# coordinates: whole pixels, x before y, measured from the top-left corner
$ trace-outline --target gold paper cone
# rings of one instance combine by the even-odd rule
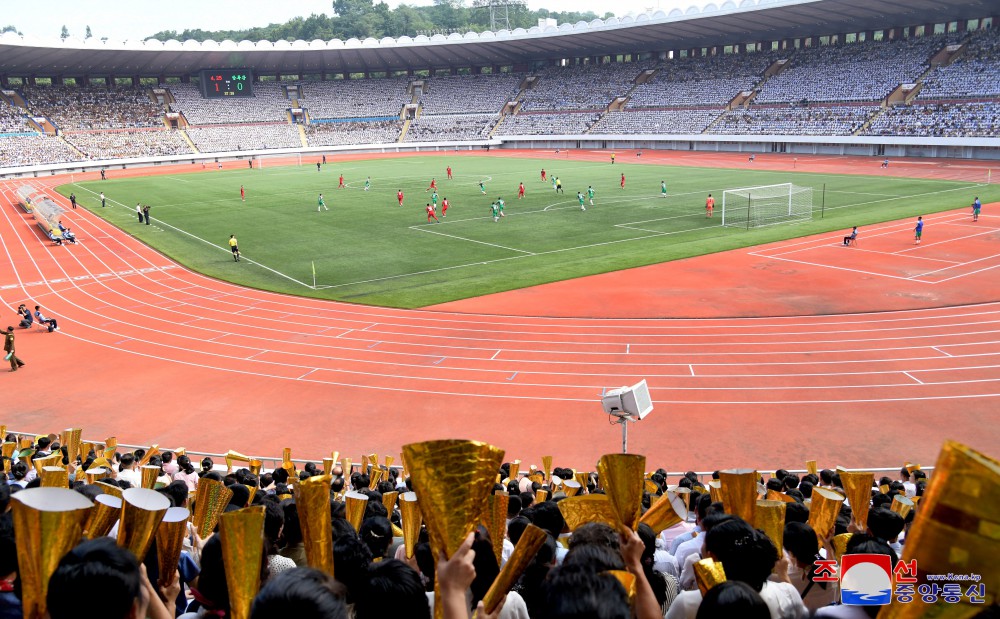
[[[544,490],[540,489],[535,492],[535,504],[545,502],[548,498],[548,492]]]
[[[350,458],[344,458],[342,462],[342,469],[344,478],[349,481],[350,479],[353,468],[352,461]]]
[[[61,434],[60,439],[61,444],[67,446],[67,456],[70,463],[76,463],[77,458],[80,453],[82,429],[79,428],[65,429]]]
[[[203,478],[198,482],[192,519],[192,523],[200,537],[207,538],[213,531],[222,513],[231,500],[233,493],[222,482]]]
[[[615,577],[622,585],[628,596],[629,603],[633,604],[636,593],[636,577],[628,571],[622,570],[609,570],[604,573]]]
[[[376,489],[378,484],[382,477],[384,471],[376,466],[372,468],[370,476],[370,489]]]
[[[551,477],[553,456],[547,455],[541,457],[542,463],[542,467],[546,481],[551,479]]]
[[[646,464],[645,456],[630,454],[607,454],[602,456],[598,464],[598,472],[610,502],[619,520],[620,524],[630,529],[634,529],[638,523],[640,514],[644,485],[644,472]]]
[[[224,457],[225,462],[227,466],[227,471],[232,471],[234,462],[244,462],[249,464],[251,462],[252,458],[234,450],[229,450]]]
[[[21,449],[32,448],[35,442],[33,438],[29,437],[21,437],[20,442]]]
[[[0,441],[4,441],[6,440],[7,432],[7,424],[2,424],[4,425],[0,425]]]
[[[331,475],[334,467],[335,461],[333,458],[323,458],[323,469],[325,475]]]
[[[568,497],[572,497],[578,495],[581,489],[581,486],[579,482],[575,480],[567,480],[562,483],[561,488],[562,486],[564,494]]]
[[[282,464],[282,468],[284,468],[290,472],[294,471],[294,465],[291,460],[291,448],[285,447],[287,448],[283,448]]]
[[[618,526],[618,519],[607,495],[601,494],[590,494],[564,499],[557,504],[569,530],[574,531],[579,527],[590,522],[602,523],[614,527]]]
[[[645,492],[652,494],[656,494],[660,492],[660,487],[653,480],[649,479],[644,479],[644,488]]]
[[[69,488],[69,481],[68,470],[64,468],[55,466],[46,466],[42,468],[41,479],[41,487],[52,487]]]
[[[110,472],[107,468],[99,467],[96,468],[92,467],[85,471],[86,481],[89,485],[95,483],[110,476]]]
[[[43,469],[47,466],[62,466],[62,453],[56,453],[43,458],[38,458],[32,461],[34,467],[38,476],[41,477]]]
[[[368,500],[368,496],[354,491],[348,491],[345,496],[345,506],[346,518],[357,532],[360,528],[364,515]]]
[[[19,492],[11,497],[19,576],[21,580],[23,616],[27,619],[39,619],[46,616],[46,598],[49,580],[62,557],[80,541],[83,526],[89,514],[92,503],[83,495],[67,488],[34,488]]]
[[[639,521],[650,526],[655,534],[659,535],[662,531],[686,520],[687,516],[687,511],[681,498],[673,492],[668,491],[658,499],[651,506],[642,516]]]
[[[686,512],[685,510],[686,515],[690,511],[691,507],[690,503],[691,495],[691,488],[676,487],[678,488],[668,488],[668,490],[674,492],[683,502]]]
[[[383,493],[382,496],[382,502],[391,516],[392,511],[395,509],[397,498],[399,494],[396,490],[391,492]]]
[[[330,489],[332,478],[328,475],[312,477],[295,486],[294,492],[308,565],[313,568],[318,569],[334,577],[333,550],[330,505]]]
[[[882,494],[888,494],[890,490],[890,486],[887,484],[883,484],[878,486],[879,490]]]
[[[788,495],[773,489],[768,489],[766,493],[766,500],[771,501],[779,501],[787,503],[795,502],[794,498]]]
[[[5,442],[0,445],[0,451],[4,458],[8,459],[12,458],[14,452],[17,447],[17,442]]]
[[[159,467],[155,466],[141,466],[141,488],[153,489],[156,483],[157,478],[160,476],[161,472]]]
[[[808,524],[813,528],[817,535],[819,544],[822,545],[824,539],[828,537],[832,531],[845,497],[831,490],[820,488],[813,488]]]
[[[509,495],[503,494],[492,494],[487,496],[487,502],[482,521],[490,535],[493,550],[499,567],[502,559],[503,541],[506,536],[506,521],[509,502]]]
[[[540,472],[531,472],[527,477],[533,482],[541,484],[544,482],[544,475]]]
[[[187,527],[190,514],[189,510],[183,507],[171,507],[167,511],[155,535],[155,541],[157,549],[157,557],[159,569],[159,581],[161,585],[166,586],[171,582],[177,569],[184,539],[187,533]]]
[[[83,529],[85,538],[92,539],[107,536],[112,529],[115,523],[121,517],[122,499],[108,494],[101,494],[96,497]]]
[[[520,481],[518,476],[520,468],[521,460],[514,460],[510,465],[509,469],[509,473],[508,478],[514,481]]]
[[[378,468],[378,463],[379,457],[377,453],[372,453],[367,456],[369,464],[372,468]]]
[[[164,495],[149,489],[131,488],[123,491],[123,502],[117,540],[118,545],[131,551],[141,563],[153,542],[156,531],[170,505],[170,501]]]
[[[392,534],[394,538],[403,538],[404,534],[403,530],[395,524],[390,523],[391,528],[392,530]]]
[[[818,468],[816,460],[806,460],[806,466],[807,474],[818,475]]]
[[[399,497],[399,504],[403,534],[406,551],[406,556],[409,560],[413,558],[415,546],[418,540],[419,535],[422,523],[422,516],[417,501],[417,495],[413,492],[407,492]]]
[[[581,488],[581,492],[587,489],[588,484],[589,480],[589,473],[581,471],[579,472],[574,472],[574,478],[576,482],[580,484]]]
[[[720,472],[721,493],[726,513],[740,517],[749,523],[754,522],[754,515],[758,498],[757,485],[759,477],[758,473],[752,469],[731,469]]]
[[[874,480],[874,472],[852,472],[838,466],[836,470],[839,474],[846,499],[852,510],[852,517],[855,523],[864,531],[867,526],[867,518],[871,501],[871,492]]]
[[[914,504],[911,500],[903,495],[895,494],[890,509],[905,519],[913,508]]]
[[[94,443],[90,442],[80,442],[79,454],[82,461],[85,461],[89,455],[91,451],[96,451]]]
[[[722,497],[721,482],[718,480],[713,480],[708,482],[708,487],[710,494],[711,500],[713,503],[718,502],[722,502]]]
[[[229,593],[230,611],[229,618],[234,619],[249,619],[251,604],[260,587],[260,577],[263,549],[263,534],[265,511],[264,506],[255,506],[223,514],[219,520],[220,538]],[[329,505],[326,510],[329,516]]]
[[[834,559],[839,563],[847,548],[847,545],[853,536],[853,533],[844,533],[833,536],[832,543],[834,553]]]
[[[99,481],[94,485],[97,485],[104,493],[115,497],[119,499],[123,499],[122,490],[119,486],[110,483],[106,483],[103,481]]]
[[[117,448],[118,442],[116,437],[112,436],[105,439],[104,443],[105,443],[104,453],[105,457],[112,458]]]
[[[113,470],[112,466],[106,458],[102,457],[98,457],[91,464],[88,470],[96,468],[106,468],[109,472]]]
[[[158,444],[154,444],[148,449],[138,463],[138,467],[142,467],[148,464],[153,455],[160,455],[160,450]]]
[[[508,560],[483,598],[483,603],[487,614],[492,613],[499,605],[501,601],[521,575],[534,560],[536,554],[547,538],[547,532],[530,523],[525,529]],[[494,543],[495,547],[501,547],[502,543]]]
[[[760,529],[771,539],[777,549],[779,561],[783,555],[783,532],[785,521],[786,503],[779,501],[765,501],[757,501],[755,513],[755,519],[752,524],[755,528]]]
[[[997,515],[1000,511],[1000,463],[962,444],[950,440],[945,442],[936,462],[933,478],[920,503],[920,509],[907,536],[902,558],[903,562],[916,561],[918,584],[927,584],[927,574],[978,574],[985,585],[985,604],[972,604],[966,596],[958,604],[947,603],[942,596],[933,604],[894,602],[880,611],[879,619],[915,619],[919,617],[965,618],[975,616],[998,601],[996,583],[1000,581],[1000,537],[997,533]]]
[[[694,570],[698,587],[703,596],[713,587],[726,581],[726,575],[722,564],[717,562],[710,558],[700,560],[694,564]]]
[[[259,459],[251,459],[248,464],[248,467],[252,474],[259,477],[262,467],[263,462]]]

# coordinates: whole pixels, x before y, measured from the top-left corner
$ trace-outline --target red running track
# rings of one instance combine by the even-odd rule
[[[12,310],[20,303],[38,304],[61,321],[59,333],[17,331],[19,355],[29,364],[22,372],[3,374],[4,422],[14,429],[47,430],[79,425],[90,438],[116,434],[121,442],[184,445],[192,449],[274,455],[288,445],[296,457],[319,458],[336,449],[346,454],[397,453],[402,443],[432,438],[465,437],[490,441],[530,464],[551,453],[559,464],[583,468],[620,447],[620,432],[609,424],[597,401],[603,388],[648,379],[656,405],[655,413],[630,429],[630,449],[671,470],[755,466],[763,470],[818,460],[822,467],[892,466],[905,460],[932,463],[943,438],[956,438],[988,453],[1000,453],[995,421],[1000,385],[1000,289],[990,265],[976,272],[968,257],[950,259],[962,305],[931,297],[917,301],[934,307],[894,311],[763,318],[597,318],[502,316],[455,311],[475,306],[409,311],[297,298],[243,288],[191,272],[82,209],[66,214],[82,243],[54,248],[11,202],[9,183],[2,200],[0,298]],[[857,290],[824,288],[822,274],[838,270],[826,255],[835,241],[828,235],[739,252],[660,266],[710,276],[732,271],[749,287],[775,278],[754,263],[794,260],[795,269],[816,282],[809,291],[834,307]],[[874,232],[854,251],[852,272],[872,265],[878,288],[892,289],[895,259],[910,253],[894,240],[881,247]],[[535,294],[537,313],[565,314],[572,300],[538,292],[540,288],[508,295]],[[728,306],[734,314],[759,312],[722,294],[711,307]],[[699,307],[698,298],[680,303],[683,308]],[[585,277],[576,290],[593,290]],[[860,251],[879,252],[866,261]],[[782,293],[768,292],[769,303]]]

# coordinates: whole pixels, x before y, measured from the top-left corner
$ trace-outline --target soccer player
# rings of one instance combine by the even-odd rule
[[[613,152],[612,152],[610,157],[611,161],[611,164],[614,165],[615,163],[616,154]]]
[[[364,191],[369,191],[370,187],[370,176],[366,178],[366,179],[364,187]]]
[[[425,191],[436,191],[436,179],[432,178],[430,185]]]
[[[587,194],[589,198],[590,205],[594,207],[594,200],[595,190],[591,187],[593,186],[588,186]]]
[[[667,191],[665,181],[661,181],[661,198],[666,198],[667,196]]]
[[[543,182],[546,181],[546,172],[544,168],[542,169],[541,170],[541,179]]]
[[[706,217],[709,218],[713,217],[713,213],[715,201],[712,195],[713,194],[709,194],[706,200],[705,209],[706,207]]]
[[[626,179],[624,173],[621,174],[620,184],[620,188],[623,190],[625,186]]]
[[[401,189],[399,189],[397,193],[398,204],[401,208],[403,205],[404,195]]]
[[[436,207],[438,203],[439,197],[436,191],[432,194],[431,198],[432,204]]]
[[[324,209],[328,211],[329,210],[325,203],[322,192],[320,193],[318,197],[318,206],[317,210],[318,212]]]
[[[77,200],[75,194],[76,193],[71,193],[69,197],[72,206],[72,210],[77,208]]]
[[[748,159],[749,163],[753,163],[755,160],[755,154],[751,154]]]
[[[103,209],[106,205],[106,198],[103,192],[99,193],[99,198],[101,202],[101,206]]]
[[[518,200],[523,199],[525,193],[525,189],[522,181],[520,184],[519,182],[518,196]]]
[[[343,174],[342,173],[339,177],[339,182],[338,189],[341,189],[346,187],[344,180]]]
[[[449,164],[446,170],[447,174],[447,179],[449,180],[453,180],[452,169]]]
[[[922,216],[919,216],[915,228],[915,244],[919,245],[921,241],[924,224],[922,220]]]
[[[479,182],[479,187],[482,194],[484,195],[487,193],[486,192],[483,180]]]
[[[436,216],[435,211],[435,206],[429,203],[426,206],[427,217],[427,221],[429,224],[432,218],[433,218],[435,222],[440,223],[440,222]]]
[[[498,197],[497,202],[498,209],[499,213],[499,217],[505,217],[504,212],[505,203],[503,199],[500,197]]]
[[[580,192],[578,190],[577,196],[581,210],[585,211],[586,209],[584,203],[584,195]]]
[[[562,186],[561,179],[557,177],[556,178],[556,189],[557,193],[563,193],[564,195],[564,190]]]
[[[447,197],[444,197],[442,203],[442,216],[444,217],[448,216],[446,214],[449,207],[449,203]]]
[[[106,180],[106,171],[105,169],[101,169],[100,172],[101,181]]]
[[[552,185],[553,191],[559,192],[558,191],[557,184],[558,180],[556,176],[552,174],[551,179]]]
[[[245,190],[243,185],[241,185],[240,190],[241,201],[244,201],[245,203]]]
[[[229,242],[230,247],[234,258],[234,261],[239,262],[240,260],[240,252],[239,252],[237,240],[235,235],[231,235]]]
[[[495,222],[499,222],[499,205],[494,201],[491,205],[491,213]]]
[[[972,205],[973,221],[978,221],[979,216],[981,211],[981,204],[980,199],[976,196]]]
[[[316,163],[317,171],[318,172],[322,171],[321,170],[321,164],[322,163],[318,162]],[[220,170],[221,168],[221,161],[220,163]]]

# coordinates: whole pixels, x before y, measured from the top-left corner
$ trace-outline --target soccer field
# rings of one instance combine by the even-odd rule
[[[544,283],[754,245],[789,238],[968,206],[975,194],[985,203],[1000,200],[997,186],[934,180],[684,167],[643,164],[469,156],[458,154],[329,162],[319,173],[314,164],[226,171],[197,169],[194,173],[66,184],[57,189],[66,196],[75,191],[80,204],[192,269],[239,284],[293,294],[396,307],[417,307]],[[784,183],[813,188],[814,220],[747,230],[721,226],[722,193],[726,189]],[[431,201],[430,179],[436,179],[439,197],[451,203],[446,219],[438,209],[439,223],[427,223],[425,204]],[[139,225],[135,215],[136,202],[151,205],[152,226]],[[595,205],[581,211],[576,192],[586,193],[589,185],[595,189]],[[560,178],[565,193],[558,194],[540,178],[540,169]],[[230,234],[237,234],[243,259],[235,264],[227,247]],[[503,197],[506,216],[496,223],[490,213],[490,203]],[[704,202],[710,192],[716,199],[715,218],[705,218]],[[317,212],[317,198],[321,192],[330,211]],[[518,182],[525,183],[526,199],[517,200]],[[108,208],[99,208],[98,191],[107,195]],[[405,193],[404,207],[397,206],[396,191]],[[667,198],[660,196],[660,181],[667,182]],[[343,174],[347,187],[338,190],[339,175]],[[625,190],[619,187],[622,172],[627,176]],[[240,200],[240,185],[246,188],[246,202]],[[364,191],[365,178],[371,177],[371,190]],[[455,179],[445,179],[450,164]]]

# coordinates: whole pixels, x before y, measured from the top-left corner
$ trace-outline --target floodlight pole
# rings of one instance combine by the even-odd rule
[[[628,423],[636,421],[630,417],[632,416],[619,416],[615,422],[613,423],[622,425],[622,453],[627,454],[628,428]]]

